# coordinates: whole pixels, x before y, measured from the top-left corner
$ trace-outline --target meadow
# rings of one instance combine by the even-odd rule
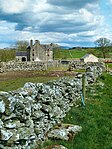
[[[76,59],[80,58],[86,54],[87,54],[87,50],[81,49],[83,50],[74,49],[76,50],[68,50],[60,49],[56,49],[52,52],[54,52],[54,59],[72,59],[76,58]]]
[[[112,93],[111,95],[112,87],[112,75],[108,74],[109,73],[105,73],[97,79],[96,83],[86,88],[86,95],[85,106],[73,107],[72,108],[68,113],[64,119],[62,123],[76,124],[82,126],[82,131],[71,140],[67,141],[53,140],[47,140],[49,141],[42,143],[39,148],[38,146],[36,149],[41,149],[46,146],[53,144],[61,144],[65,146],[69,149],[112,149],[112,118]],[[43,71],[37,72],[39,71],[19,72],[12,72],[0,74],[0,90],[5,91],[15,90],[16,89],[20,87],[23,87],[24,83],[29,82],[47,82],[51,80],[58,79],[64,76],[68,76],[73,77],[74,73],[69,73],[67,72],[67,68],[58,68],[58,71],[54,68],[52,68],[47,71]],[[55,59],[68,59],[72,58],[71,55],[75,58],[79,58],[86,54],[87,50],[82,51],[84,50],[79,51],[75,50],[62,50],[58,51],[55,51]],[[112,64],[108,64],[109,68],[112,69]]]
[[[112,88],[112,75],[108,74],[109,73],[104,73],[102,76],[97,79],[96,83],[86,88],[86,95],[85,106],[73,107],[72,108],[68,113],[64,119],[62,123],[73,124],[79,125],[82,126],[82,131],[71,140],[67,141],[53,140],[48,140],[47,142],[41,143],[40,144],[36,149],[41,149],[49,145],[56,144],[61,144],[65,146],[69,149],[76,149],[74,148],[81,149],[111,149],[112,147],[112,120],[111,122],[112,116],[112,107],[111,109],[112,103],[112,96],[111,92]],[[25,76],[25,72],[23,72],[24,74],[23,76],[21,71],[21,76],[18,76],[15,72],[15,77],[14,75],[12,79],[12,74],[8,72],[8,77],[5,73],[4,76],[4,80],[2,80],[3,76],[1,77],[0,86],[0,90],[2,90],[7,91],[16,89],[23,86],[25,82],[46,82],[51,80],[58,79],[63,76],[69,75],[64,72],[65,73],[59,75],[59,70],[58,73],[51,72],[50,74],[49,71],[42,72],[30,71],[32,72],[26,72],[27,74],[26,78]],[[71,77],[73,77],[72,74]]]
[[[73,49],[68,49],[70,50],[64,49],[54,49],[53,54],[54,52],[54,59],[69,59],[67,60],[74,59],[79,59],[85,55],[85,54],[90,53],[100,58],[104,58],[103,57],[101,50],[98,48],[84,48],[80,49],[77,48]],[[106,52],[106,58],[112,58],[112,49],[110,49],[109,52]]]
[[[112,149],[112,120],[111,122],[112,116],[112,107],[111,109],[112,103],[112,96],[111,92],[112,88],[112,75],[106,74],[104,74],[100,77],[99,77],[96,83],[87,88],[86,93],[86,97],[85,106],[79,106],[78,108],[74,107],[70,110],[66,116],[63,121],[63,123],[72,124],[76,124],[82,126],[82,131],[71,140],[67,141],[53,140],[49,140],[43,144],[40,145],[40,149],[41,149],[46,146],[48,146],[52,144],[61,144],[65,146],[69,149]],[[38,149],[38,148],[39,147],[35,148]]]
[[[98,57],[102,58],[102,54],[101,50],[100,50],[97,48],[83,48],[77,49],[79,48],[71,49],[67,49],[55,48],[53,51],[53,56],[55,60],[61,60],[65,59],[64,60],[68,59],[69,60],[74,59],[78,59],[84,56],[85,54],[90,53],[91,53]],[[16,49],[3,49],[5,50],[0,50],[0,62],[6,62],[12,60],[14,60],[15,59]],[[109,52],[106,53],[107,58],[112,58],[112,49],[110,49]]]

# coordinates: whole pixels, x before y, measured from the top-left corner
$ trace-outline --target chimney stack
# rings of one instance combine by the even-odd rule
[[[30,47],[34,46],[33,45],[33,40],[31,38],[30,43]]]
[[[39,40],[35,40],[35,44],[40,44],[40,41]]]

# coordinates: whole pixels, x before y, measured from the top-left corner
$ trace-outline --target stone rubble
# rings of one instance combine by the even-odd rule
[[[24,85],[24,87],[13,91],[5,92],[0,91],[0,148],[3,149],[29,149],[34,148],[35,144],[36,146],[37,141],[43,141],[50,137],[52,137],[47,134],[51,131],[53,135],[53,137],[55,137],[52,131],[53,127],[60,124],[63,119],[74,104],[76,105],[80,103],[81,103],[82,81],[82,74],[78,74],[77,76],[71,79],[72,78],[62,78],[56,81],[52,81],[45,83],[33,83],[29,82]],[[100,69],[95,66],[92,67],[87,69],[86,78],[86,84],[93,83],[98,75],[100,75],[103,70],[103,68]],[[61,139],[61,134],[64,134],[66,140],[70,138],[67,137],[70,132],[71,132],[75,134],[76,126],[72,126],[72,127],[58,131]],[[81,130],[81,126],[77,126],[79,131]]]
[[[55,128],[51,130],[48,134],[48,138],[55,139],[59,139],[67,141],[72,139],[78,132],[82,131],[82,127],[77,125],[73,125],[67,124],[69,125],[62,125],[58,128]]]
[[[68,149],[62,145],[55,144],[57,145],[46,146],[48,147],[42,148],[45,149]]]

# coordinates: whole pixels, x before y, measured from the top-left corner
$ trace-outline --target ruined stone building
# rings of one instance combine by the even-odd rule
[[[30,40],[30,45],[27,47],[26,51],[17,51],[16,54],[16,60],[21,62],[22,61],[52,61],[53,59],[53,45],[52,43],[47,45],[40,44],[40,41],[39,40],[35,40],[35,42],[33,45],[33,40]]]

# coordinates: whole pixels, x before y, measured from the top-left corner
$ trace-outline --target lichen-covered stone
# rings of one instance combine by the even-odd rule
[[[3,100],[1,100],[0,103],[0,113],[4,113],[5,111],[5,104]]]
[[[3,128],[3,122],[0,118],[0,129]]]
[[[27,61],[29,62],[22,62],[10,61],[8,62],[4,62],[0,63],[1,67],[0,68],[0,72],[16,71],[20,71],[24,70],[22,71],[27,70],[46,70],[46,63],[44,62],[33,62],[35,61],[31,62]]]
[[[1,129],[0,133],[1,131],[1,140],[5,141],[9,140],[12,136],[13,134],[10,130],[2,129]]]
[[[51,138],[53,137],[59,139],[68,140],[72,138],[76,134],[81,131],[82,128],[79,126],[69,125],[63,126],[62,124],[62,127],[57,129],[53,129],[55,125],[60,125],[67,112],[70,110],[73,105],[78,106],[76,105],[81,103],[82,81],[82,74],[78,74],[73,78],[63,78],[45,83],[33,83],[29,82],[25,84],[23,88],[20,88],[16,90],[7,92],[0,92],[0,135],[1,133],[0,142],[0,148],[7,149],[31,149],[31,147],[35,145],[36,141],[43,141],[49,137]],[[88,85],[96,80],[96,77],[100,75],[102,71],[103,68],[99,66],[95,67],[89,66],[90,68],[89,69],[86,65],[87,71],[85,74],[86,81],[86,85]]]
[[[68,148],[62,145],[54,144],[56,145],[51,145],[44,148],[41,149],[66,149]]]
[[[5,128],[7,128],[11,129],[16,127],[16,123],[15,123],[11,120],[8,121],[3,124],[5,124]]]
[[[82,127],[77,125],[73,125],[67,124],[69,125],[62,125],[58,128],[51,130],[48,134],[48,138],[55,139],[56,139],[67,140],[65,141],[72,139],[74,136],[75,135],[79,132],[82,131]]]

